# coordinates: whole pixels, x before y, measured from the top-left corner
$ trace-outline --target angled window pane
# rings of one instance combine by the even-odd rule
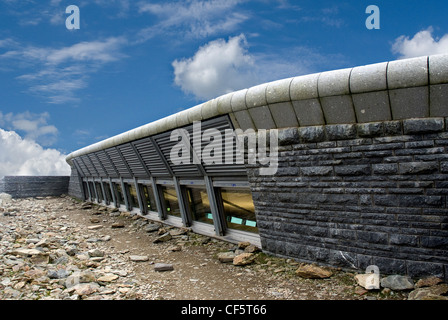
[[[211,212],[209,198],[206,189],[201,187],[187,187],[187,199],[191,215],[193,220],[196,221],[211,224],[213,224],[213,220]]]
[[[224,217],[228,228],[233,229],[251,232],[258,233],[254,206],[250,190],[245,188],[220,188],[222,202],[222,206],[224,211]]]
[[[166,211],[167,214],[172,216],[181,217],[180,208],[179,209],[178,197],[175,188],[170,186],[161,186],[163,201],[165,201]]]

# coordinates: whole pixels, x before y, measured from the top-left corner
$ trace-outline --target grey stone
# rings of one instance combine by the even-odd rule
[[[429,87],[416,87],[414,88],[410,88],[391,90],[389,91],[391,107],[392,117],[394,120],[416,118],[423,118],[429,116],[429,104],[428,100],[429,92]]]
[[[425,55],[425,57],[421,57],[394,61],[389,62],[387,75],[388,87],[390,89],[407,88],[411,87],[428,86],[428,59]]]
[[[233,93],[232,97],[230,102],[232,111],[235,112],[248,109],[247,108],[246,103],[246,95],[248,90],[246,89],[238,91],[237,91]]]
[[[164,242],[168,241],[172,239],[172,235],[168,232],[166,232],[166,233],[156,238],[153,242],[153,243],[157,243]]]
[[[414,284],[411,278],[407,276],[396,275],[392,275],[385,278],[381,279],[381,286],[387,288],[389,288],[395,291],[407,290],[411,290],[414,289]]]
[[[134,255],[130,255],[129,257],[130,261],[137,262],[145,262],[149,260],[149,257],[148,256]]]
[[[228,251],[230,252],[226,252],[220,253],[218,255],[218,260],[222,263],[233,263],[233,260],[235,257],[236,256],[234,252],[232,252]]]
[[[348,95],[350,92],[349,84],[349,80],[350,74],[352,69],[342,69],[338,70],[330,71],[321,73],[318,80],[318,87],[319,97],[323,97],[344,95]]]
[[[297,127],[299,124],[291,102],[282,102],[280,103],[270,104],[269,107],[270,111],[275,123],[277,128]]]
[[[324,140],[326,136],[325,137],[325,133],[324,126],[311,126],[309,127],[302,127],[298,129],[299,134],[302,141],[306,143],[309,142],[319,142]]]
[[[448,297],[445,296],[448,291],[448,285],[446,284],[440,284],[438,285],[430,287],[420,288],[419,288],[410,292],[408,296],[408,300],[448,300]]]
[[[352,101],[352,97],[349,95],[342,95],[338,96],[325,97],[321,98],[321,104],[325,119],[327,124],[337,124],[356,123],[355,114]]]
[[[358,136],[363,137],[372,137],[379,136],[383,134],[384,123],[382,122],[372,122],[368,123],[364,123],[358,124],[357,123],[356,128]]]
[[[232,108],[231,101],[233,98],[234,93],[231,93],[224,95],[217,98],[217,109],[219,114],[227,114],[231,112],[232,112]]]
[[[248,110],[251,117],[256,128],[257,129],[271,129],[276,128],[276,126],[268,106],[264,105],[266,106],[261,106],[253,108],[252,108]]]
[[[430,117],[444,117],[448,116],[448,84],[442,84],[438,85],[430,85]]]
[[[293,79],[294,78],[287,78],[289,79],[284,79],[276,81],[269,83],[268,84],[266,91],[266,95],[267,103],[269,104],[273,104],[281,102],[286,102],[291,100],[290,95],[290,86]]]
[[[404,120],[403,123],[404,134],[412,134],[431,133],[444,131],[445,125],[444,118],[432,118],[428,119],[414,119]]]
[[[349,165],[345,166],[336,166],[334,169],[336,175],[347,176],[368,175],[370,174],[371,170],[370,166],[368,165]]]
[[[306,100],[320,97],[319,96],[318,91],[318,80],[321,73],[312,74],[298,77],[296,77],[292,80],[290,87],[290,95],[292,101],[299,100]]]
[[[162,227],[158,224],[151,223],[151,224],[146,225],[144,229],[145,231],[149,233],[157,231]]]
[[[379,91],[387,89],[387,75],[386,77],[388,62],[374,64],[363,66],[353,68],[350,77],[350,88],[352,93],[361,93],[373,91]]]
[[[356,130],[356,126],[353,124],[339,124],[337,125],[328,125],[325,127],[326,131],[327,137],[330,140],[334,140],[351,139],[356,138],[357,131]]]
[[[174,266],[172,264],[160,263],[156,263],[154,266],[154,270],[159,272],[166,271],[170,271],[174,270]]]
[[[321,125],[325,124],[325,122],[322,110],[320,103],[318,99],[309,99],[305,100],[295,101],[292,102],[294,110],[296,114],[299,121],[300,126],[306,126]]]
[[[311,167],[302,167],[301,170],[302,174],[306,176],[325,176],[331,174],[333,171],[333,167],[329,166],[315,166]]]
[[[249,88],[246,94],[246,102],[247,108],[251,108],[263,106],[267,105],[266,96],[266,90],[267,84],[263,84]]]
[[[367,122],[382,121],[391,120],[391,115],[388,92],[386,91],[380,91],[378,92],[372,92],[357,94],[353,94],[352,97],[358,123],[359,122]]]
[[[278,133],[279,145],[281,146],[295,144],[300,143],[300,137],[299,132],[297,128],[288,128],[284,129],[279,129]]]
[[[444,54],[439,54],[441,55],[435,55],[429,56],[429,72],[430,84],[437,84],[448,83],[448,55]]]
[[[243,110],[234,113],[235,118],[238,123],[239,127],[244,131],[248,129],[255,129],[255,126],[249,113],[247,110]]]
[[[426,174],[436,172],[438,168],[438,163],[436,162],[410,162],[408,163],[400,163],[399,166],[399,174],[405,175],[406,174]]]

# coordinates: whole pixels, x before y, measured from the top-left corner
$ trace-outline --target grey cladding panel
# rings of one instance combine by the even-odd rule
[[[117,150],[115,148],[111,148],[106,150],[106,152],[109,157],[114,164],[115,168],[118,170],[120,176],[122,177],[131,178],[131,174],[130,173]]]
[[[147,168],[150,172],[152,176],[159,177],[164,177],[171,176],[165,165],[163,161],[155,149],[150,139],[146,138],[133,142],[133,143],[143,161]]]
[[[122,155],[125,159],[128,166],[132,172],[133,176],[137,177],[138,178],[148,178],[148,176],[145,169],[142,165],[139,159],[137,154],[134,151],[134,150],[130,144],[131,143],[127,143],[118,147]]]
[[[103,150],[96,153],[101,163],[105,169],[108,177],[116,178],[120,176],[119,175],[113,164],[109,159],[105,151]]]
[[[96,156],[94,155],[96,154],[89,154],[87,155],[92,164],[96,170],[96,171],[100,177],[107,177],[107,173],[105,171],[103,167]]]

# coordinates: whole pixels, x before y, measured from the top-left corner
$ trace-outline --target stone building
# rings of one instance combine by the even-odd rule
[[[307,262],[363,270],[370,265],[377,265],[382,273],[400,273],[416,277],[431,275],[447,278],[448,274],[448,117],[448,55],[437,55],[381,63],[284,79],[230,93],[178,113],[73,152],[67,159],[72,168],[70,195],[127,210],[132,210],[152,220],[178,226],[189,226],[196,232],[231,241],[249,241],[260,246],[266,252]]]

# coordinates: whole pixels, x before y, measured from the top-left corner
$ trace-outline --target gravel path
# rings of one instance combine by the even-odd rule
[[[310,300],[406,299],[406,293],[377,291],[367,292],[356,285],[354,274],[331,268],[332,276],[326,279],[306,279],[295,274],[300,264],[292,260],[272,257],[261,252],[253,254],[253,263],[243,266],[235,266],[231,263],[223,263],[218,260],[219,253],[237,250],[237,245],[195,234],[184,229],[156,226],[146,219],[128,213],[79,202],[69,197],[54,198],[22,199],[0,202],[0,299],[29,300],[47,299],[68,300],[88,299],[95,300]],[[168,235],[169,240],[153,243],[158,237]],[[172,271],[156,271],[162,265]]]

